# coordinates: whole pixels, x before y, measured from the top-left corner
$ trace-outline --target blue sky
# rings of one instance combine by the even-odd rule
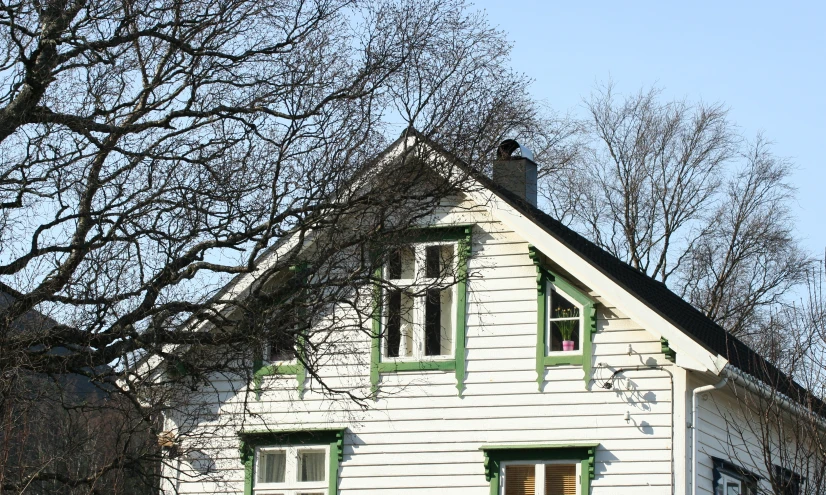
[[[513,44],[513,67],[534,79],[533,95],[558,111],[582,115],[582,98],[590,93],[596,83],[612,79],[622,93],[656,85],[664,90],[663,97],[725,103],[730,109],[730,116],[748,138],[760,131],[773,142],[775,154],[789,158],[798,167],[791,181],[797,188],[797,203],[793,208],[805,247],[822,258],[826,242],[826,158],[826,16],[826,2],[611,2],[605,1],[573,2],[503,1],[475,1],[474,6],[486,10],[491,23],[504,30]]]

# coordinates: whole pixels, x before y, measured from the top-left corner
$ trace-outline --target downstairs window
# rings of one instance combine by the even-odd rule
[[[245,495],[336,495],[337,489],[339,464],[343,458],[343,442],[345,430],[341,429],[321,430],[243,432],[239,434],[241,439],[240,451],[245,470]]]
[[[712,457],[713,463],[713,486],[715,495],[756,495],[758,477],[752,473],[726,460]]]
[[[580,495],[579,487],[580,465],[572,461],[545,462],[524,464],[517,461],[512,463],[505,463],[502,468],[501,495]]]
[[[486,478],[490,483],[490,495],[588,495],[590,491],[590,483],[594,476],[594,461],[597,444],[540,444],[538,445],[497,445],[485,446],[481,448],[485,456],[485,470]]]
[[[329,446],[321,445],[309,445],[300,447],[290,446],[273,446],[257,447],[255,453],[255,479],[253,487],[253,494],[304,495],[328,495],[328,485],[327,481],[328,469]]]

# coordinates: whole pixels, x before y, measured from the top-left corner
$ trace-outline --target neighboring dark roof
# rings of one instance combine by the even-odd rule
[[[35,310],[31,310],[26,313],[12,322],[11,330],[17,332],[23,332],[27,331],[32,332],[51,328],[57,325],[57,322]],[[12,295],[0,289],[0,313],[13,303],[16,298]]]
[[[93,396],[104,397],[103,387],[95,385],[88,376],[75,373],[52,374],[50,378],[57,381],[67,396],[81,400]],[[37,311],[32,309],[12,322],[10,329],[14,332],[18,332],[20,336],[28,333],[35,335],[48,331],[59,324],[55,320]],[[7,292],[0,291],[0,313],[15,301],[15,297]],[[64,355],[69,354],[69,350],[59,346],[51,349],[49,353],[53,355]],[[108,366],[104,365],[96,368],[98,373],[103,374],[112,370]],[[33,375],[44,378],[47,376],[38,372]]]
[[[805,403],[807,396],[817,402],[816,409],[826,412],[826,407],[803,387],[789,378],[756,352],[666,287],[666,285],[635,269],[544,212],[495,183],[487,176],[472,168],[421,133],[410,127],[403,135],[412,134],[443,154],[468,173],[483,186],[488,189],[598,269],[627,291],[692,338],[696,342],[712,352],[723,356],[736,368],[763,381],[794,400]]]

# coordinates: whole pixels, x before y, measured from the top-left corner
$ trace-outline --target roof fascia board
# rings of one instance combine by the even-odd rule
[[[231,281],[218,295],[217,300],[226,299],[233,300],[247,296],[260,277],[275,266],[295,248],[300,240],[300,232],[293,232],[277,244],[258,261],[254,270]],[[411,146],[415,141],[415,136],[397,140],[383,155],[377,163],[378,168],[384,167]],[[316,231],[308,230],[305,234],[304,245],[301,249],[306,249],[312,245],[316,239]],[[355,187],[365,187],[369,181],[371,177],[363,177]],[[225,304],[218,303],[214,309],[219,312],[224,309]]]
[[[275,245],[263,253],[256,262],[256,266],[253,271],[236,276],[225,285],[213,298],[212,310],[218,313],[225,311],[229,305],[220,301],[235,300],[248,296],[252,288],[261,277],[275,266],[295,248],[301,240],[300,232],[292,232],[275,243]],[[376,161],[376,165],[380,168],[385,166],[411,147],[417,142],[417,136],[411,135],[396,140]],[[130,372],[139,376],[144,376],[150,373],[163,361],[158,355],[143,356],[133,365],[127,367]],[[192,319],[189,323],[184,323],[183,328],[191,332],[206,331],[213,324],[209,321]],[[306,249],[315,242],[317,234],[314,230],[308,230],[305,234],[302,249]],[[357,181],[354,187],[364,187],[369,183],[371,176],[364,176]]]

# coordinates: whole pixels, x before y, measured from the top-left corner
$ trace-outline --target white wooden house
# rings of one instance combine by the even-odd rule
[[[496,163],[493,180],[475,175],[479,188],[442,205],[426,239],[414,240],[382,272],[402,286],[416,283],[410,274],[427,272],[445,262],[458,263],[459,282],[435,289],[434,297],[412,297],[403,290],[389,297],[384,317],[374,319],[375,339],[353,334],[354,351],[318,368],[319,376],[334,386],[359,387],[374,392],[366,408],[320,393],[298,363],[263,365],[251,383],[226,383],[214,423],[201,426],[215,438],[210,479],[171,473],[163,488],[170,493],[302,494],[576,495],[673,494],[696,493],[744,494],[765,480],[766,465],[746,464],[736,450],[752,448],[730,444],[723,416],[737,413],[730,387],[735,384],[757,390],[762,359],[662,285],[628,266],[536,208],[536,165],[525,157]],[[417,146],[436,146],[409,132],[388,150],[417,141]],[[258,399],[241,403],[239,391],[259,387]],[[182,469],[199,470],[192,459],[178,459]],[[167,429],[175,431],[175,418],[167,418]]]

